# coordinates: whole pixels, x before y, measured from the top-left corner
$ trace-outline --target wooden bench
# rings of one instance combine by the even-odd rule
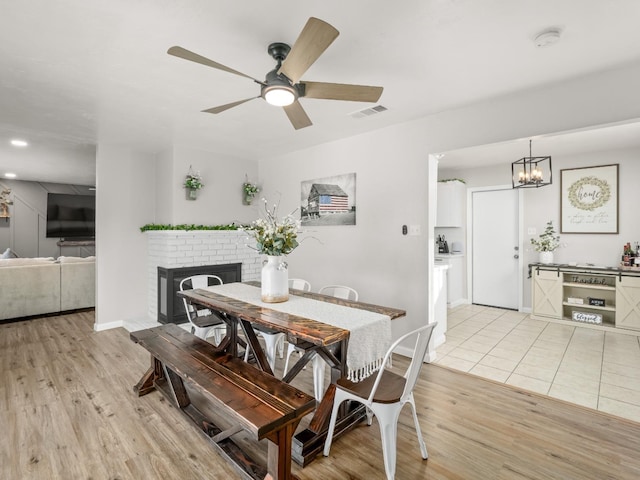
[[[301,419],[315,408],[315,398],[237,358],[222,352],[213,345],[172,324],[130,333],[130,338],[151,353],[151,367],[133,389],[140,397],[156,389],[160,391],[198,426],[222,456],[233,464],[245,478],[259,480],[265,479],[286,480],[295,478],[291,473],[291,459],[292,437]],[[267,464],[266,468],[248,456],[229,436],[244,430],[256,441],[268,439]],[[214,410],[235,426],[223,430],[216,425],[191,403],[185,384],[199,392],[210,403]]]

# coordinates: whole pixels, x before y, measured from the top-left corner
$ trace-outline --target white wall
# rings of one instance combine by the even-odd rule
[[[97,287],[95,330],[120,326],[125,319],[147,317],[147,240],[139,229],[143,225],[154,221],[155,189],[155,163],[152,157],[117,145],[101,144],[97,148],[96,167],[97,180],[96,203],[96,281]]]
[[[156,155],[155,164],[155,223],[162,224],[172,224],[174,217],[174,197],[180,192],[175,183],[176,175],[173,164],[173,148]],[[151,218],[150,220],[145,223],[151,223]]]
[[[254,218],[250,207],[243,205],[242,185],[246,176],[253,181],[257,181],[258,169],[257,161],[240,159],[227,157],[199,150],[182,147],[174,147],[171,166],[173,173],[170,178],[163,177],[164,182],[160,194],[164,196],[171,193],[173,218],[165,223],[182,224],[216,224],[247,223]],[[190,166],[201,174],[203,178],[204,187],[199,191],[197,200],[187,200],[183,183]],[[165,161],[162,168],[167,168]]]
[[[290,276],[304,278],[311,282],[313,292],[327,284],[342,284],[351,286],[359,292],[361,301],[407,310],[407,319],[393,322],[394,337],[427,322],[427,295],[428,273],[427,249],[428,237],[427,185],[428,179],[428,150],[423,133],[413,124],[405,124],[326,144],[280,157],[263,160],[260,165],[260,174],[269,203],[277,202],[281,195],[280,215],[285,215],[300,205],[301,182],[318,178],[356,172],[356,225],[313,227],[306,228],[303,243],[288,257]],[[402,236],[402,224],[421,226],[422,234],[418,236]]]
[[[634,65],[569,80],[558,84],[510,94],[461,108],[442,112],[420,120],[425,135],[429,136],[432,152],[443,152],[451,150],[558,132],[562,132],[640,118],[640,97],[637,93],[637,86],[640,82],[640,61]]]
[[[637,86],[640,82],[640,64],[568,81],[562,84],[510,95],[359,136],[330,143],[275,158],[260,159],[259,177],[268,198],[273,199],[278,191],[282,192],[283,213],[299,204],[300,181],[349,172],[357,172],[358,224],[353,227],[325,227],[313,233],[323,242],[307,241],[290,256],[291,275],[308,277],[315,288],[338,279],[361,290],[363,300],[407,309],[409,322],[395,322],[394,334],[425,321],[428,285],[427,236],[432,233],[423,231],[420,237],[403,237],[400,232],[402,224],[419,224],[427,228],[428,154],[466,147],[640,118],[640,98],[637,94]],[[256,218],[257,207],[240,207],[241,197],[240,185],[244,180],[244,167],[235,166],[232,159],[221,158],[213,154],[179,151],[173,161],[184,169],[171,185],[158,185],[157,194],[185,195],[178,186],[191,163],[205,175],[205,182],[232,194],[222,198],[211,192],[192,204],[180,203],[177,198],[172,222],[219,223],[236,220],[244,221]],[[136,193],[142,188],[134,182],[118,182],[111,178],[104,190],[113,189],[112,196],[125,195],[131,201],[123,208],[130,211],[141,195],[125,193],[123,188]],[[98,288],[99,305],[119,302],[119,292],[103,282]],[[105,255],[119,255],[119,235],[113,234],[101,244]],[[105,161],[97,173],[99,183],[121,167],[122,161],[115,159],[112,166]],[[126,251],[141,258],[145,254],[145,245],[129,243]],[[149,222],[154,210],[153,205],[149,214],[130,224],[136,227]],[[142,295],[136,300],[135,311],[146,310],[146,297]],[[144,286],[145,266],[134,263],[129,267],[138,269]],[[98,313],[102,322],[111,317],[109,309]],[[120,226],[114,221],[110,224],[129,234],[128,225]],[[239,204],[225,207],[234,196]]]
[[[523,189],[523,231],[521,232],[523,261],[525,268],[523,272],[523,307],[531,308],[531,284],[527,276],[526,265],[538,261],[538,254],[530,244],[530,240],[543,232],[547,222],[552,221],[558,233],[560,233],[560,170],[566,169],[613,164],[619,164],[619,234],[561,234],[561,247],[554,252],[554,262],[565,263],[573,262],[612,266],[619,265],[624,243],[640,241],[640,217],[638,213],[638,178],[640,178],[640,149],[615,150],[568,156],[557,156],[550,152],[544,152],[552,156],[554,184],[538,189]],[[508,162],[502,165],[457,171],[454,173],[465,178],[468,188],[511,184],[511,170]],[[537,235],[527,235],[528,227],[535,227]],[[454,171],[444,170],[439,173],[446,176]]]

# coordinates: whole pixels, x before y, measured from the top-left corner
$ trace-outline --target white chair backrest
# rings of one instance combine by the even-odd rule
[[[180,291],[184,291],[186,286],[187,282],[191,284],[191,289],[204,288],[211,285],[222,285],[223,283],[222,279],[215,275],[202,274],[204,275],[197,275],[185,278],[180,281],[179,287]],[[190,321],[191,320],[187,312],[193,312],[194,310],[193,306],[189,305],[183,297],[183,303],[188,316]]]
[[[303,279],[295,278],[291,278],[293,279],[289,279],[289,288],[291,288],[301,290],[308,292],[311,290],[311,286],[309,282]]]
[[[319,293],[336,297],[348,300],[358,301],[358,292],[354,289],[350,287],[346,286],[338,285],[329,285],[321,288]]]
[[[188,282],[191,284],[192,289],[204,288],[208,286],[213,285],[224,284],[221,278],[215,275],[202,274],[204,275],[197,275],[185,278],[181,280],[179,287],[181,291],[184,290],[184,284]]]
[[[423,363],[424,359],[433,330],[437,322],[416,329],[402,336],[394,342],[388,350],[381,365],[387,365],[388,360],[395,348],[401,343],[410,337],[414,336],[416,337],[414,349],[411,362],[404,375],[406,380],[404,389],[400,400],[404,402],[406,398],[412,391],[417,381],[418,376]],[[381,368],[378,373],[373,387],[370,394],[368,401],[371,402],[375,394],[385,369]]]

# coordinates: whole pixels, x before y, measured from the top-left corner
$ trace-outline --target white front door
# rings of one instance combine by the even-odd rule
[[[472,217],[472,303],[511,309],[518,309],[519,247],[518,224],[518,190],[509,189],[483,190],[471,192]]]

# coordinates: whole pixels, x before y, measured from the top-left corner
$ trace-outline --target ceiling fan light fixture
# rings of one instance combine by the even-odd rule
[[[276,86],[274,87],[266,87],[263,91],[263,96],[266,102],[272,105],[277,106],[287,106],[292,104],[296,100],[296,96],[293,88],[287,87]]]

